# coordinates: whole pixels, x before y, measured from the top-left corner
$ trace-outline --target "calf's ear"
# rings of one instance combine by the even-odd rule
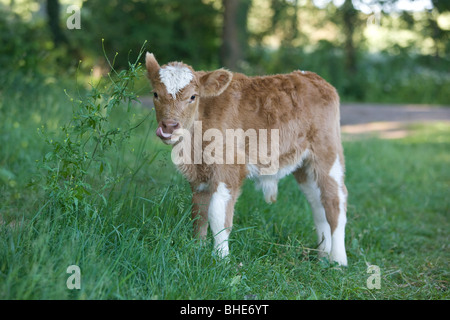
[[[201,76],[199,80],[200,84],[199,93],[201,97],[212,97],[217,96],[223,93],[226,89],[230,83],[234,75],[231,72],[224,69],[220,69],[210,72],[206,73]]]
[[[147,75],[150,80],[154,80],[158,75],[160,67],[153,54],[148,52],[147,51],[145,60],[146,64],[146,68],[148,73]]]

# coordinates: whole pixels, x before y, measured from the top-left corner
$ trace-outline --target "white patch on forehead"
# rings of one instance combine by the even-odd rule
[[[175,99],[178,92],[189,84],[193,78],[193,75],[190,69],[181,65],[169,65],[159,70],[160,79],[165,86],[168,93]]]

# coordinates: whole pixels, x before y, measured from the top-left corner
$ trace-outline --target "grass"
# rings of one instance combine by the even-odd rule
[[[28,183],[39,173],[35,163],[48,152],[48,147],[36,131],[42,124],[58,135],[58,126],[70,118],[69,102],[59,86],[52,84],[40,90],[34,87],[35,95],[20,94],[21,90],[0,93],[0,117],[4,120],[0,132],[1,146],[0,155],[0,299],[448,299],[450,253],[448,243],[450,200],[448,193],[450,185],[450,129],[448,124],[424,124],[411,126],[412,136],[397,140],[370,139],[345,142],[349,198],[346,240],[349,265],[346,269],[318,259],[314,249],[316,241],[311,211],[291,176],[281,181],[279,198],[276,204],[266,205],[261,195],[248,180],[237,204],[230,244],[231,255],[228,260],[218,260],[212,254],[212,242],[200,245],[191,235],[189,184],[173,169],[168,147],[162,146],[154,137],[154,122],[149,118],[128,141],[106,156],[115,171],[130,171],[130,177],[118,183],[102,210],[75,214],[45,201],[46,195],[42,190]],[[70,290],[66,288],[67,267],[75,264],[81,268],[81,290]],[[381,271],[381,289],[367,289],[368,265],[378,265]],[[130,115],[142,120],[150,111],[135,105]],[[126,121],[127,114],[119,112],[112,117],[115,123]],[[157,154],[156,158],[143,156]]]

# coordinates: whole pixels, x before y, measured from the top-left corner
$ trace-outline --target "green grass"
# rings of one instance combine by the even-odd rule
[[[59,86],[51,85],[33,95],[1,92],[0,115],[4,123],[0,129],[0,178],[0,299],[449,299],[449,244],[450,130],[448,124],[424,124],[411,126],[412,136],[397,140],[371,139],[345,142],[349,197],[346,239],[349,266],[345,268],[335,266],[317,258],[315,249],[316,238],[310,209],[291,176],[281,181],[279,198],[276,204],[267,205],[251,181],[246,182],[242,195],[237,204],[230,244],[231,255],[226,261],[213,257],[211,240],[202,245],[191,237],[189,185],[175,170],[170,160],[170,148],[160,144],[154,136],[154,123],[150,119],[137,129],[129,140],[107,155],[114,172],[130,172],[128,178],[117,183],[105,206],[86,214],[67,211],[47,201],[46,194],[28,183],[37,175],[36,160],[42,159],[49,148],[37,133],[37,128],[44,125],[58,135],[58,126],[71,117],[70,104]],[[70,290],[66,288],[67,267],[75,264],[81,268],[81,290]],[[381,271],[381,289],[367,289],[368,265],[378,265]],[[131,114],[117,112],[111,120],[120,125],[128,114],[142,120],[149,111],[134,105]],[[156,159],[142,154],[159,154]]]

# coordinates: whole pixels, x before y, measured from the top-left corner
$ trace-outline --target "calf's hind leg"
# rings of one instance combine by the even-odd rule
[[[338,154],[333,164],[328,166],[323,164],[320,167],[310,162],[293,173],[301,190],[305,195],[310,205],[312,210],[318,238],[320,254],[322,256],[329,256],[330,260],[336,262],[341,265],[347,265],[347,258],[345,248],[345,240],[346,211],[347,191],[344,182],[344,173],[343,164]]]

